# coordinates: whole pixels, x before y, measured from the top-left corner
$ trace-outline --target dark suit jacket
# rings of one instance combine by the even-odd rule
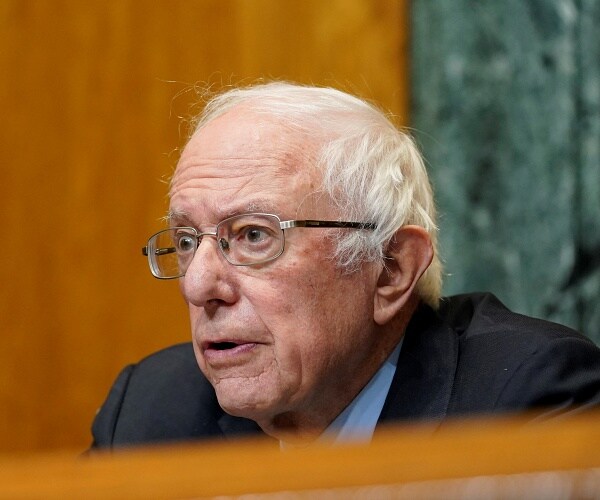
[[[413,318],[406,332],[396,372],[378,424],[401,421],[430,421],[434,426],[451,417],[539,410],[539,418],[554,417],[600,406],[600,349],[585,337],[563,326],[512,313],[490,294],[474,294],[445,298],[438,312],[422,305]],[[137,364],[126,367],[118,377],[93,424],[94,447],[107,447],[157,442],[227,437],[262,432],[253,421],[230,416],[219,407],[212,387],[199,370],[190,343],[173,346],[152,355]]]

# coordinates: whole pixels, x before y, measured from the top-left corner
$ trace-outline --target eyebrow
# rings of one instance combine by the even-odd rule
[[[274,206],[270,201],[261,199],[250,202],[244,208],[225,211],[220,213],[218,219],[215,223],[233,216],[248,213],[275,213]],[[192,226],[193,217],[190,212],[184,210],[174,209],[170,209],[163,218],[168,224],[177,223],[182,223]],[[202,221],[206,223],[210,221]]]
[[[274,207],[273,203],[267,200],[257,200],[249,203],[246,207],[246,213],[254,212],[271,213],[275,211],[275,207]]]
[[[167,223],[171,223],[175,221],[182,221],[191,222],[191,213],[181,210],[171,210],[171,208],[163,218]]]

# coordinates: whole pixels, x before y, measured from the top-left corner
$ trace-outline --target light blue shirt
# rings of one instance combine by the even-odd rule
[[[366,443],[370,442],[394,377],[403,340],[402,338],[397,346],[375,375],[350,404],[326,429],[320,438],[334,444],[349,443]]]

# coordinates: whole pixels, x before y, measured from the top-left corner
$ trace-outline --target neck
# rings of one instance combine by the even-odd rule
[[[380,341],[367,350],[370,354],[371,362],[366,365],[372,368],[361,373],[352,373],[345,377],[340,377],[336,385],[335,383],[332,391],[318,391],[319,397],[310,402],[305,401],[301,404],[297,405],[298,411],[287,411],[267,420],[257,421],[264,432],[292,447],[303,447],[318,439],[329,426],[355,399],[360,392],[372,379],[397,346],[403,335],[410,315],[406,315],[406,319],[397,318],[387,327],[382,329],[377,337]],[[315,409],[312,413],[306,410],[310,408]]]
[[[258,423],[264,431],[270,435],[292,447],[300,447],[305,446],[317,440],[330,423],[321,414],[321,418],[311,419],[308,415],[291,412],[276,415],[277,416],[264,425]]]

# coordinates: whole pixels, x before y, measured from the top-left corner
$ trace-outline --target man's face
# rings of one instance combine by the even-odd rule
[[[379,267],[367,264],[353,274],[344,273],[331,259],[333,244],[327,232],[340,230],[296,228],[286,231],[285,251],[278,259],[258,266],[240,267],[230,265],[218,251],[214,237],[204,237],[185,276],[180,283],[183,295],[189,306],[195,353],[201,370],[214,386],[221,406],[233,415],[254,419],[266,430],[278,419],[316,427],[325,427],[365,384],[382,361],[373,316],[373,295]],[[325,219],[338,218],[327,198],[313,195],[319,188],[319,175],[313,167],[314,157],[311,143],[270,118],[236,107],[194,135],[184,150],[173,179],[171,194],[172,226],[194,226],[201,231],[212,231],[218,222],[231,215],[250,212],[276,213],[282,220],[302,218]]]

